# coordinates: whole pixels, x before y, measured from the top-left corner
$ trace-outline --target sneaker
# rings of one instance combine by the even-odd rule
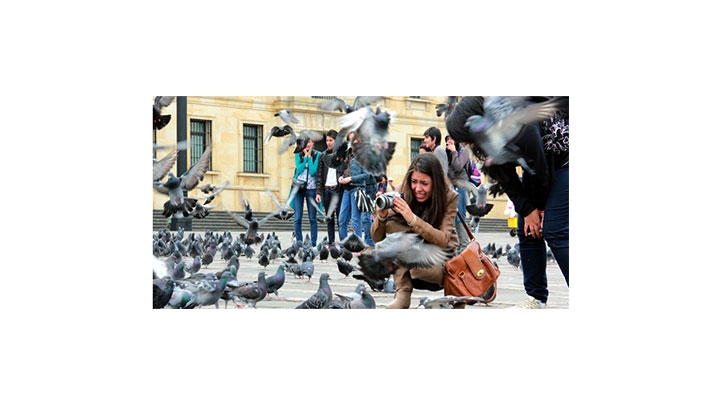
[[[546,304],[539,301],[534,298],[535,297],[528,296],[527,299],[522,302],[514,307],[512,308],[519,309],[544,309],[546,308]]]

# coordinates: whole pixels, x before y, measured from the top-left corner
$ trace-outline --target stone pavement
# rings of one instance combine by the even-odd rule
[[[294,308],[317,291],[321,273],[328,273],[330,277],[329,285],[334,293],[345,294],[352,292],[361,281],[351,277],[346,277],[339,272],[334,259],[330,257],[327,262],[322,263],[315,259],[315,272],[311,279],[301,279],[286,271],[286,280],[279,293],[283,299],[279,299],[272,294],[257,304],[257,309],[282,308],[287,309]],[[498,282],[498,292],[495,300],[488,305],[482,304],[468,305],[465,309],[498,309],[509,308],[523,301],[526,297],[522,283],[522,272],[509,264],[506,257],[495,259],[501,272]],[[548,282],[549,296],[547,309],[569,309],[569,290],[556,263],[550,261],[548,265]],[[508,232],[483,232],[475,233],[475,238],[483,247],[492,242],[498,247],[502,246],[504,251],[507,244],[513,245],[519,241]],[[258,264],[257,256],[250,259],[243,256],[239,258],[240,266],[237,277],[241,281],[257,281],[257,274],[264,268]],[[438,297],[443,295],[443,291],[414,290],[410,309],[418,307],[419,297]],[[393,298],[393,294],[373,291],[368,288],[376,302],[377,308],[384,308]],[[200,271],[214,273],[223,269],[227,263],[219,257],[219,251],[214,260],[207,268],[203,266]],[[292,232],[276,232],[284,249],[291,245]],[[281,261],[279,260],[264,269],[268,276],[275,273]],[[185,237],[192,233],[203,237],[205,230],[185,231]],[[319,231],[318,241],[325,237],[326,232]],[[226,309],[237,309],[231,301]],[[221,299],[219,309],[225,309],[225,303]],[[215,306],[205,306],[200,309],[215,309]],[[232,232],[233,237],[237,236],[238,232]],[[353,258],[352,262],[357,264],[357,259]],[[213,232],[223,233],[222,229]],[[259,252],[259,245],[255,250]],[[185,262],[190,259],[185,257]]]

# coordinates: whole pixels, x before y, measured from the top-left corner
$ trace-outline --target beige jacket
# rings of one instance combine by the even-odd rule
[[[373,241],[378,242],[384,240],[387,234],[410,231],[419,234],[425,241],[446,249],[455,249],[458,244],[458,237],[455,225],[455,219],[457,211],[458,199],[458,193],[452,189],[448,189],[448,205],[446,209],[440,229],[437,229],[418,216],[415,221],[415,225],[411,228],[402,216],[397,214],[390,208],[387,218],[383,220],[376,216],[370,231]]]

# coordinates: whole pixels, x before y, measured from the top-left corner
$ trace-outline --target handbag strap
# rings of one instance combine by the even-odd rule
[[[466,223],[463,217],[457,211],[457,216],[460,220],[464,227],[467,233],[469,238],[471,241],[475,240],[474,236],[470,229]]]

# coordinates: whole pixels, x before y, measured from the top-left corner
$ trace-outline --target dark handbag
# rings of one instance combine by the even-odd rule
[[[458,215],[471,241],[462,252],[448,261],[445,266],[444,291],[445,296],[469,296],[483,298],[479,302],[488,303],[495,299],[497,292],[497,280],[501,272],[484,253],[482,249],[462,217]]]
[[[357,207],[360,212],[373,212],[374,204],[371,198],[367,194],[363,188],[358,188],[355,195],[356,203]]]

